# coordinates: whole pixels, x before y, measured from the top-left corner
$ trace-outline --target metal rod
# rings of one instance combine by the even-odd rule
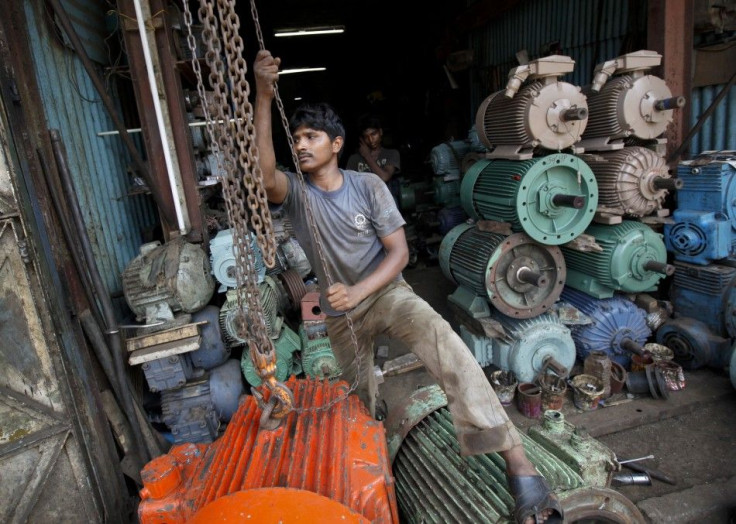
[[[516,276],[519,281],[526,283],[531,284],[537,287],[542,287],[548,285],[548,279],[544,275],[529,268],[525,266],[520,268],[517,272]]]
[[[636,354],[640,356],[644,356],[647,352],[643,351],[643,346],[635,341],[629,338],[623,340],[620,344],[621,347],[626,350]]]
[[[700,129],[708,118],[709,118],[723,98],[724,98],[736,81],[736,71],[724,87],[714,99],[710,105],[690,130],[679,146],[670,155],[667,159],[667,163],[669,164],[680,156],[687,147],[692,138]]]
[[[44,156],[39,148],[37,153],[42,172],[44,176],[51,197],[52,203],[58,217],[63,234],[68,246],[68,250],[82,282],[82,287],[90,307],[94,308],[95,313],[95,318],[99,319],[98,301],[94,289],[90,282],[90,278],[80,253],[76,247],[79,243],[74,227],[71,225],[68,210],[63,206],[64,199],[61,194],[61,190],[58,186],[56,177],[52,177]],[[73,313],[77,314],[78,310]]]
[[[165,201],[148,168],[144,162],[131,138],[126,131],[125,125],[120,118],[111,99],[105,90],[104,84],[97,73],[95,67],[86,53],[85,49],[59,0],[50,0],[50,4],[60,24],[67,35],[85,70],[89,76],[122,139],[132,159],[149,189],[161,212],[163,218],[170,226],[176,223],[175,217],[171,215],[170,207],[165,205]]]
[[[658,100],[654,105],[655,109],[661,111],[675,109],[679,108],[684,107],[686,101],[685,97],[681,96],[677,96],[669,98]]]
[[[673,478],[655,469],[649,468],[636,463],[627,463],[623,466],[632,470],[648,474],[650,477],[672,485],[676,485],[677,481]]]
[[[617,462],[620,464],[627,464],[644,460],[653,459],[655,455],[651,454],[646,456],[632,459],[620,460]]]
[[[120,130],[111,130],[109,131],[102,131],[97,133],[97,136],[102,137],[107,136],[111,136],[120,134]],[[192,128],[206,126],[208,122],[206,121],[195,121],[193,122],[189,122],[188,126]],[[127,133],[138,133],[142,132],[142,128],[130,128],[126,129]],[[223,124],[223,119],[211,121],[217,124]],[[228,120],[230,123],[234,123],[236,121],[235,117]],[[241,118],[236,120],[242,120]]]
[[[123,352],[121,337],[116,321],[111,301],[107,293],[92,252],[90,243],[69,171],[60,135],[56,128],[49,130],[53,150],[64,192],[78,236],[79,243],[89,275],[99,301],[103,319],[109,339],[119,383],[122,389],[120,400],[132,426],[139,448],[141,442],[145,442],[140,425],[135,414],[132,394],[125,369],[125,356]],[[141,447],[139,455],[145,462],[161,453],[149,449],[147,455]]]
[[[660,273],[669,276],[673,275],[676,269],[674,265],[669,264],[652,260],[651,260],[643,265],[645,270]]]
[[[641,472],[637,473],[621,473],[617,474],[612,477],[612,484],[616,486],[637,485],[650,485],[652,484],[650,476],[648,474]]]
[[[561,120],[564,122],[585,120],[588,116],[588,112],[587,108],[582,107],[578,108],[572,108],[568,109],[561,114]]]
[[[142,43],[142,49],[152,101],[159,133],[163,147],[162,149],[168,178],[172,193],[178,229],[183,236],[189,233],[190,227],[188,216],[185,216],[184,196],[181,192],[176,177],[171,150],[171,146],[168,142],[168,133],[164,121],[163,112],[156,82],[154,69],[145,21],[140,0],[133,0],[140,39]]]
[[[573,195],[557,194],[552,197],[552,203],[557,206],[574,208],[575,209],[582,209],[585,204],[585,198],[582,196]]]
[[[676,178],[655,177],[652,183],[653,187],[658,190],[662,189],[673,190],[678,190],[682,188],[684,184],[683,180]]]

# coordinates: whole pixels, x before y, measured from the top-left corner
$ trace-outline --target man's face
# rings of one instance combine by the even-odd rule
[[[294,143],[294,148],[298,158],[301,171],[309,173],[315,171],[326,165],[332,160],[333,156],[339,153],[342,143],[342,137],[336,137],[335,140],[330,140],[329,136],[326,132],[313,129],[305,126],[301,126],[293,133]]]
[[[369,128],[363,131],[362,136],[363,140],[368,147],[372,150],[376,150],[380,148],[381,144],[382,136],[382,130],[374,128]]]

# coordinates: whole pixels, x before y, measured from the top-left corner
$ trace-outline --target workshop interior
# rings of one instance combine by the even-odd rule
[[[732,413],[736,403],[736,83],[736,2],[700,0],[534,0],[352,3],[329,0],[11,0],[0,18],[0,363],[0,522],[224,522],[513,523],[514,498],[499,454],[462,456],[446,395],[411,352],[389,340],[377,340],[371,373],[379,384],[379,411],[374,418],[341,375],[319,296],[325,291],[282,209],[267,202],[253,133],[254,59],[261,48],[282,59],[272,133],[279,169],[295,172],[286,119],[302,103],[329,102],[342,117],[347,132],[340,167],[357,148],[362,114],[380,117],[384,145],[400,152],[401,168],[395,175],[396,203],[404,219],[410,258],[403,276],[459,333],[522,435],[523,449],[565,509],[565,522],[736,522],[736,439],[716,433],[717,447],[699,443],[703,413]],[[693,447],[675,452],[666,441],[691,430]]]

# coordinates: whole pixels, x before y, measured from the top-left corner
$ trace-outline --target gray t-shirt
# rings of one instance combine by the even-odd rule
[[[398,150],[392,149],[381,148],[378,154],[376,161],[379,166],[383,168],[390,164],[396,168],[395,176],[400,170],[400,155]],[[350,156],[346,165],[346,169],[361,172],[370,172],[371,168],[364,158],[359,153],[355,153]]]
[[[335,191],[324,191],[310,183],[306,176],[306,187],[310,205],[321,240],[324,258],[332,279],[329,283],[323,271],[318,251],[312,240],[312,234],[307,218],[302,189],[296,174],[286,173],[289,180],[289,188],[283,204],[285,210],[291,220],[294,233],[316,273],[323,293],[329,285],[340,282],[352,286],[372,273],[386,255],[380,239],[398,230],[405,222],[384,182],[376,174],[342,170],[343,185]],[[343,314],[332,310],[322,299],[322,308],[326,314],[333,316]]]

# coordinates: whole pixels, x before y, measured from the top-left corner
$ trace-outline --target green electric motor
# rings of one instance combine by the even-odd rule
[[[462,287],[481,297],[486,297],[495,308],[504,314],[514,318],[531,318],[547,311],[558,299],[564,286],[566,271],[563,255],[559,247],[540,244],[524,233],[516,233],[509,236],[482,230],[477,226],[465,223],[454,227],[442,240],[439,252],[440,267],[447,278]]]
[[[598,188],[595,176],[587,164],[581,158],[568,154],[559,153],[520,161],[499,159],[491,160],[479,160],[469,168],[461,181],[461,205],[471,218],[510,223],[512,231],[522,231],[538,242],[549,245],[559,245],[569,242],[585,231],[592,220],[598,204]]]
[[[567,286],[584,292],[596,298],[608,298],[613,296],[615,291],[635,293],[654,291],[661,279],[674,273],[675,267],[667,263],[667,253],[662,236],[643,223],[626,220],[619,224],[613,225],[592,224],[585,233],[594,236],[597,243],[603,250],[599,252],[582,252],[566,247],[561,248],[567,264]]]
[[[297,374],[301,372],[300,368],[294,357],[294,353],[301,349],[301,339],[294,331],[284,324],[277,339],[273,341],[276,358],[276,369],[275,376],[277,381],[284,381],[292,374]],[[245,377],[249,384],[255,387],[259,386],[262,381],[256,370],[250,355],[250,351],[247,347],[243,352],[241,358],[241,368]]]

